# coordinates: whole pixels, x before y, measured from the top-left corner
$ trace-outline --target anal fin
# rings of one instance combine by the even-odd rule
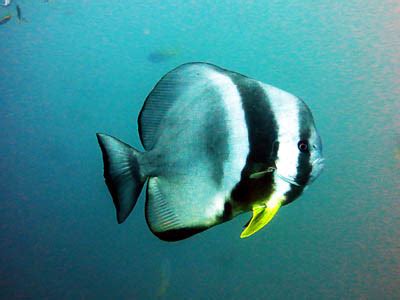
[[[191,217],[187,218],[187,216],[193,213],[187,205],[184,199],[176,197],[176,195],[186,195],[182,191],[174,195],[174,191],[180,186],[176,186],[164,178],[156,177],[149,178],[147,189],[147,194],[145,214],[147,223],[151,231],[160,239],[166,241],[177,241],[185,239],[209,228],[210,226],[206,224],[196,223],[190,221],[195,218]]]

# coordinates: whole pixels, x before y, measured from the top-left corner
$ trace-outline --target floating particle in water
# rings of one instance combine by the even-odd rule
[[[178,51],[174,49],[163,49],[159,50],[156,50],[152,52],[147,56],[147,60],[153,63],[160,63],[165,62],[169,60],[178,55]]]

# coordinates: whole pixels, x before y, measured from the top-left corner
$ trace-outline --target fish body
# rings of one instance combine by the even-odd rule
[[[17,16],[18,20],[22,21],[21,20],[22,18],[22,14],[21,9],[19,5],[16,5]]]
[[[21,22],[26,21],[26,20],[22,15],[22,11],[19,5],[16,5],[16,9],[18,21]]]
[[[151,52],[147,57],[147,60],[153,63],[162,63],[169,60],[178,54],[178,51],[171,49],[165,49],[163,50],[159,50]]]
[[[0,18],[0,25],[2,25],[6,23],[11,20],[12,16],[9,14],[7,15],[6,15]]]
[[[11,4],[11,0],[4,0],[4,3],[2,4],[1,5],[5,7],[9,6]]]
[[[265,226],[274,216],[281,206],[288,204],[300,196],[305,188],[317,177],[323,168],[322,147],[310,110],[302,100],[287,92],[234,72],[206,63],[187,63],[169,72],[158,82],[147,98],[140,113],[138,123],[140,136],[145,152],[140,152],[115,138],[104,134],[97,134],[104,160],[104,176],[116,208],[118,222],[122,223],[132,210],[143,187],[147,181],[146,204],[146,220],[151,231],[162,240],[171,241],[181,240],[221,223],[225,222],[244,212],[253,211],[253,216],[240,237],[250,236]]]

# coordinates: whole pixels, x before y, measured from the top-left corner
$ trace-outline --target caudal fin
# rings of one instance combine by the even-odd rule
[[[118,223],[124,222],[134,207],[136,203],[147,177],[141,173],[139,161],[142,154],[137,150],[117,139],[111,136],[105,134],[97,133],[97,138],[102,152],[104,165],[104,176],[106,184],[113,199],[116,210]]]

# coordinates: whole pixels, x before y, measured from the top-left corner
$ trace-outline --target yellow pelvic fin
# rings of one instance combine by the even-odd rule
[[[270,222],[277,212],[282,205],[283,199],[277,199],[275,200],[271,200],[264,206],[257,206],[253,207],[253,216],[248,225],[241,234],[239,238],[244,238],[248,237],[252,235],[261,229]]]

